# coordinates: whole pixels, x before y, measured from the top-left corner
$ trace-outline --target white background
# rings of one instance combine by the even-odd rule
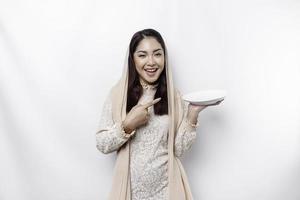
[[[220,106],[210,107],[201,112],[198,119],[200,124],[197,139],[190,151],[184,155],[182,161],[188,175],[195,200],[300,200],[300,41],[300,1],[292,0],[252,0],[170,1],[146,1],[54,0],[50,1],[10,0],[0,0],[0,200],[99,200],[106,199],[110,189],[115,156],[115,153],[104,155],[96,149],[95,136],[103,102],[110,88],[120,77],[127,46],[133,33],[144,28],[153,28],[159,31],[165,39],[170,55],[170,61],[177,87],[184,93],[205,89],[227,89],[228,95]]]

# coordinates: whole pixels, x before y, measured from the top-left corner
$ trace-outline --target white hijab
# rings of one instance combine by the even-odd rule
[[[193,200],[192,194],[189,186],[187,177],[180,160],[174,156],[174,141],[176,133],[183,119],[183,102],[180,93],[174,88],[171,70],[168,65],[168,60],[167,49],[165,49],[165,56],[167,84],[168,108],[169,121],[168,152],[168,200]],[[109,200],[131,200],[130,171],[129,165],[130,153],[130,139],[117,151],[117,157],[115,166],[112,186],[111,191],[109,196]],[[127,49],[124,63],[124,67],[121,79],[118,82],[111,90],[113,119],[115,123],[121,123],[126,117],[127,94],[128,80],[128,63],[129,49]]]

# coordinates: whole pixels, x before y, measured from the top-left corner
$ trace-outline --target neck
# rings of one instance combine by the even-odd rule
[[[158,85],[158,83],[153,83],[151,84],[145,81],[141,78],[139,78],[140,83],[144,90],[145,89],[153,89],[157,87]]]

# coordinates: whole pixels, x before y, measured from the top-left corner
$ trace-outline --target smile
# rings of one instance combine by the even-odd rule
[[[148,77],[154,77],[156,74],[156,70],[157,72],[158,68],[148,68],[150,69],[145,69],[146,73]]]
[[[158,69],[159,68],[154,68],[152,69],[145,69],[145,71],[149,72],[153,72],[152,73],[157,71]]]

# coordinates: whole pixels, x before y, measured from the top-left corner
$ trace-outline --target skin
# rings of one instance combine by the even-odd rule
[[[157,81],[164,68],[164,54],[163,49],[160,44],[156,39],[152,37],[148,37],[148,38],[143,39],[138,45],[134,54],[134,60],[136,67],[137,73],[138,71],[139,76],[144,82],[148,84],[152,84],[156,81]],[[149,68],[158,68],[157,73],[156,71],[155,76],[148,76],[145,70],[145,69]]]
[[[164,68],[164,58],[165,60],[163,49],[160,44],[155,38],[151,37],[147,37],[141,40],[136,49],[134,53],[134,60],[139,77],[144,82],[148,84],[154,84],[158,79]],[[123,122],[123,126],[126,133],[130,133],[137,128],[147,123],[149,119],[148,108],[152,106],[156,103],[160,101],[160,97],[143,105],[138,104],[131,109]],[[199,112],[200,112],[207,107],[220,104],[222,100],[214,104],[203,106],[189,104],[188,107],[187,119],[193,124],[196,124]],[[154,76],[149,76],[145,70],[149,68],[158,68]]]

